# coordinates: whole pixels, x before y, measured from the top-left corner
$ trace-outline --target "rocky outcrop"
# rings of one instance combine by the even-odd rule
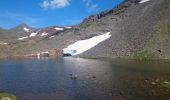
[[[139,0],[130,0],[126,1],[117,8],[113,9],[109,11],[105,12],[104,17],[101,17],[100,20],[95,20],[91,22],[90,21],[84,22],[86,26],[86,30],[91,30],[91,27],[99,27],[103,29],[110,29],[113,36],[109,39],[100,44],[86,52],[78,56],[85,57],[107,57],[116,58],[118,57],[136,59],[169,59],[170,57],[170,52],[168,48],[170,48],[169,42],[170,42],[169,38],[170,38],[168,29],[170,21],[170,6],[169,8],[170,1],[166,0],[151,0],[147,2],[143,3],[139,3]],[[114,9],[117,12],[122,12],[120,13],[115,13]],[[117,9],[120,7],[122,9]]]

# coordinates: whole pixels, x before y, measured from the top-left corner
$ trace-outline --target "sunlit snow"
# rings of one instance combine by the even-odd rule
[[[49,34],[45,32],[44,31],[41,35],[41,36],[45,36]]]
[[[23,40],[28,38],[28,36],[23,37],[17,39],[19,40]]]
[[[45,52],[41,52],[41,54],[48,54],[50,52],[46,51]]]
[[[55,36],[50,36],[49,39],[53,38]]]
[[[66,48],[63,49],[63,53],[65,54],[69,54],[73,56],[76,55],[80,54],[94,47],[98,44],[111,37],[111,36],[110,32],[108,32],[102,35],[96,36],[89,39],[84,40],[80,40],[70,45]]]
[[[65,29],[63,28],[55,27],[54,29],[58,31],[63,31]]]
[[[144,3],[149,1],[151,0],[142,0],[138,3]]]
[[[37,32],[33,33],[32,34],[31,32],[30,37],[33,37],[37,35],[39,33]]]
[[[25,27],[24,26],[24,31],[27,32],[29,32],[29,29]]]
[[[0,45],[7,45],[9,43],[4,42],[0,42]]]
[[[68,27],[70,26],[64,28],[70,29],[73,27]]]

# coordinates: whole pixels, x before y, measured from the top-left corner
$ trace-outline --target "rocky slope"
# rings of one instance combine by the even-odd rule
[[[121,5],[116,8],[117,10],[113,9],[109,11],[104,14],[105,16],[96,20],[92,20],[95,22],[90,22],[89,26],[86,23],[81,26],[86,27],[86,30],[89,30],[94,27],[100,26],[100,29],[106,29],[110,30],[112,34],[111,38],[105,41],[88,51],[81,55],[81,56],[86,57],[117,57],[141,59],[169,59],[170,57],[170,24],[170,5],[169,7],[170,1],[168,0],[151,0],[147,2],[142,3],[141,4],[139,0],[133,0],[131,1],[134,3],[129,3],[131,0],[128,0],[128,3],[126,1]]]
[[[29,36],[25,39],[21,40],[16,40],[22,37],[18,37],[13,40],[15,41],[10,41],[8,45],[0,45],[1,50],[0,54],[8,56],[15,55],[20,55],[34,53],[39,52],[52,51],[61,53],[62,49],[73,43],[77,41],[86,39],[109,32],[111,32],[111,38],[110,38],[91,49],[77,56],[84,57],[107,57],[116,58],[120,57],[124,58],[141,59],[169,59],[170,57],[170,5],[170,1],[168,0],[125,0],[124,2],[111,10],[105,11],[99,14],[90,16],[83,21],[79,26],[65,27],[61,27],[55,26],[42,29],[36,29],[30,32],[26,33],[20,33],[24,36]],[[36,33],[31,37],[30,38],[31,33]],[[12,33],[16,33],[17,32],[9,31]]]

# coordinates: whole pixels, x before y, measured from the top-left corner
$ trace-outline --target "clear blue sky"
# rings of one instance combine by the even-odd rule
[[[23,23],[27,24],[33,27],[44,27],[56,25],[62,26],[69,25],[79,24],[83,19],[92,14],[95,14],[105,10],[113,8],[115,6],[123,1],[124,0],[1,0],[0,3],[0,27],[8,29],[20,24]]]

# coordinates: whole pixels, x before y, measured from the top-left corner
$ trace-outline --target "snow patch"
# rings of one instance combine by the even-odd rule
[[[45,32],[44,31],[41,35],[41,36],[45,36],[49,34]]]
[[[23,28],[25,32],[29,32],[30,30],[27,28],[25,27]]]
[[[63,28],[55,27],[54,29],[58,31],[63,31],[65,29]]]
[[[9,43],[1,42],[0,41],[0,45],[7,45]]]
[[[63,54],[69,54],[73,56],[76,55],[80,54],[94,47],[100,43],[111,37],[111,36],[110,32],[108,32],[102,35],[96,36],[89,39],[84,40],[80,40],[70,45],[66,48],[63,49]]]
[[[55,36],[50,36],[49,39],[53,38]]]
[[[73,27],[66,27],[64,28],[70,29]]]
[[[151,0],[142,0],[138,3],[144,3],[149,1]]]
[[[28,36],[23,37],[17,39],[19,40],[23,40],[28,38]]]
[[[40,53],[45,54],[46,52],[46,54],[50,52],[46,51],[44,52],[42,52]]]
[[[39,33],[37,32],[33,33],[32,34],[31,32],[30,37],[33,37],[37,35]]]

